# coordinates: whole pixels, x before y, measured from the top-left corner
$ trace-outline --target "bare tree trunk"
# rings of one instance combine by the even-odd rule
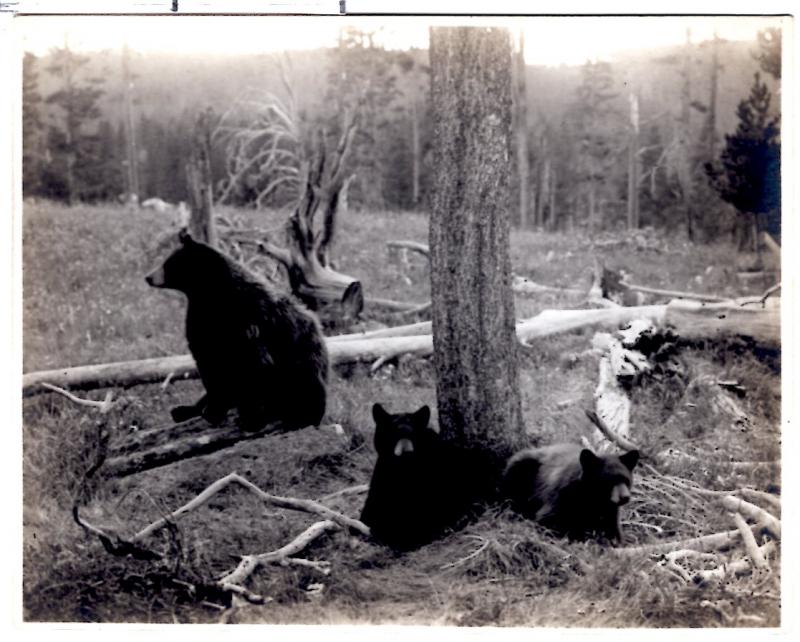
[[[711,64],[708,115],[706,126],[706,141],[707,149],[706,154],[709,161],[714,159],[716,155],[716,120],[717,104],[718,82],[719,71],[721,68],[719,61],[719,39],[715,30],[712,42],[712,60]]]
[[[628,229],[637,229],[639,226],[639,196],[638,192],[639,180],[639,108],[638,97],[632,92],[629,97],[630,101],[630,115],[632,131],[629,144],[628,155],[628,184],[627,207],[627,217]]]
[[[127,203],[139,202],[138,156],[138,152],[133,113],[133,100],[132,95],[133,81],[130,69],[130,55],[127,43],[123,45],[122,60],[123,86],[123,93],[125,108],[125,130],[127,165]]]
[[[516,148],[516,159],[519,193],[519,223],[521,228],[525,228],[528,224],[529,196],[530,191],[528,149],[528,129],[527,106],[526,77],[526,69],[524,57],[524,35],[520,31],[519,40],[519,47],[515,57],[514,72],[515,78],[514,107],[515,121],[514,125]],[[536,220],[535,224],[540,226],[540,221]]]
[[[558,220],[557,216],[556,203],[557,176],[555,167],[553,167],[550,173],[549,201],[549,225],[550,229],[556,229],[558,225]]]
[[[189,230],[194,238],[213,246],[217,246],[217,239],[213,219],[213,185],[210,162],[211,132],[212,111],[207,108],[198,115],[194,132],[194,147],[191,158],[187,166],[191,214]]]
[[[70,206],[74,205],[76,198],[75,173],[75,148],[74,143],[78,136],[76,118],[73,113],[74,107],[70,107],[66,113],[65,132],[65,147],[66,151],[65,158],[66,163],[65,172],[65,179],[67,195],[67,201]],[[64,89],[71,97],[74,93],[74,77],[72,63],[72,55],[69,49],[68,36],[64,34],[64,47],[66,51],[63,78]]]
[[[512,133],[511,128],[512,105],[511,40],[506,29],[460,28],[431,28],[430,51],[434,121],[434,196],[430,224],[432,317],[439,418],[443,438],[464,447],[478,449],[502,460],[524,438],[518,376],[518,347],[514,337],[515,321],[509,250],[509,219]]]
[[[415,209],[419,204],[421,153],[421,147],[419,137],[419,120],[416,98],[413,98],[411,111],[412,123],[412,205]]]
[[[690,241],[694,239],[694,205],[693,174],[691,166],[691,135],[690,131],[691,125],[691,29],[687,28],[682,74],[683,82],[681,93],[681,114],[679,126],[679,135],[680,155],[678,173],[678,179],[681,187],[687,235]]]
[[[539,178],[539,188],[538,192],[539,196],[536,205],[535,224],[538,228],[544,226],[545,220],[545,208],[547,203],[550,178],[550,161],[548,157],[547,139],[543,138],[542,150],[543,158],[541,165],[541,170]]]

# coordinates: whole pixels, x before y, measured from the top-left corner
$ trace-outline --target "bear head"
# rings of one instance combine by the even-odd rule
[[[184,228],[179,234],[180,246],[157,268],[145,277],[146,282],[153,287],[172,289],[188,294],[213,288],[215,284],[229,277],[231,270],[227,258],[207,244],[194,240]]]
[[[619,456],[596,456],[591,450],[583,449],[579,457],[582,472],[581,479],[585,488],[589,489],[594,500],[600,504],[619,507],[625,505],[630,499],[630,491],[632,484],[632,472],[639,459],[639,453],[636,449]]]
[[[410,455],[417,455],[429,449],[430,445],[438,440],[439,434],[429,427],[430,415],[430,408],[426,405],[412,413],[390,414],[380,404],[376,402],[372,409],[373,418],[376,426],[374,440],[375,448],[379,457],[392,458],[399,458]]]

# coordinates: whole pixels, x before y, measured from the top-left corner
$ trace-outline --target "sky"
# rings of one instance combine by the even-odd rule
[[[678,44],[685,41],[687,27],[694,42],[710,39],[715,31],[723,39],[753,41],[758,30],[780,24],[780,19],[767,17],[551,17],[495,19],[392,17],[375,18],[331,17],[174,16],[144,17],[81,16],[69,17],[24,16],[17,18],[15,26],[20,39],[21,48],[39,54],[46,53],[49,48],[63,44],[66,33],[72,48],[87,50],[117,49],[125,39],[134,50],[185,53],[252,53],[307,49],[335,45],[339,28],[345,24],[378,32],[377,39],[390,49],[427,48],[429,24],[490,24],[508,27],[516,32],[523,30],[526,42],[526,62],[533,65],[581,64],[588,59],[609,59],[618,51],[644,49]]]

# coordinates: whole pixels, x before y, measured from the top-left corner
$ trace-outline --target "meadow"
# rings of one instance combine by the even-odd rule
[[[72,506],[93,455],[98,413],[55,394],[41,394],[23,399],[23,609],[27,621],[120,622],[385,623],[475,626],[559,626],[618,627],[777,626],[780,622],[780,579],[776,573],[751,573],[721,582],[689,583],[663,569],[663,555],[561,540],[499,507],[489,507],[478,520],[417,551],[398,556],[376,543],[339,531],[315,542],[304,557],[331,562],[329,575],[311,568],[267,566],[253,575],[247,588],[269,598],[267,604],[229,610],[212,595],[200,596],[169,579],[178,575],[188,583],[209,584],[235,567],[241,555],[276,550],[312,522],[310,516],[266,507],[241,489],[231,487],[154,538],[153,546],[172,550],[179,569],[110,555],[73,521]],[[680,345],[678,374],[643,380],[632,391],[632,436],[648,454],[679,450],[692,458],[659,459],[636,473],[632,501],[623,514],[626,548],[726,531],[734,527],[718,497],[745,486],[780,497],[780,354],[759,351],[746,341],[733,340]],[[44,201],[25,203],[23,218],[23,372],[187,353],[182,295],[148,288],[143,277],[166,253],[174,222],[154,212],[111,205],[68,207]],[[128,536],[191,499],[211,483],[234,470],[269,493],[318,500],[344,488],[369,482],[373,461],[371,405],[378,400],[393,412],[411,411],[426,403],[436,410],[434,372],[429,359],[407,358],[371,374],[368,363],[332,373],[326,422],[340,424],[344,434],[314,428],[247,441],[219,452],[98,484],[81,508],[86,518]],[[730,295],[756,294],[763,287],[740,284],[735,274],[752,256],[737,254],[729,244],[692,245],[680,237],[658,237],[657,247],[593,244],[586,232],[544,233],[516,230],[511,234],[514,271],[544,285],[589,289],[595,259],[649,287]],[[583,410],[594,406],[598,358],[588,353],[594,331],[585,329],[540,340],[522,351],[520,382],[525,423],[533,444],[578,440],[591,429]],[[386,241],[398,239],[427,242],[427,218],[416,213],[348,212],[342,219],[332,254],[339,270],[362,280],[366,295],[420,303],[429,299],[428,263],[412,253],[406,262],[386,250]],[[169,423],[168,408],[200,396],[199,381],[178,381],[114,391],[130,399],[123,418],[127,427],[149,428]],[[737,381],[745,393],[736,401],[747,421],[736,422],[714,402],[708,379]],[[526,319],[545,309],[575,306],[556,292],[516,299],[516,316]],[[269,230],[281,224],[281,214],[227,209],[220,212]],[[327,500],[332,508],[358,518],[364,494],[344,494]],[[366,309],[367,323],[400,324],[406,321]],[[105,390],[80,394],[100,401]]]

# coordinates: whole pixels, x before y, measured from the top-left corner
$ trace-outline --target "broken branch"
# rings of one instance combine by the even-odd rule
[[[366,525],[359,521],[341,514],[313,500],[301,499],[278,496],[267,493],[248,480],[234,472],[213,483],[188,503],[175,510],[169,515],[152,523],[137,533],[131,541],[138,542],[172,522],[176,521],[185,514],[201,506],[207,502],[216,494],[231,484],[237,484],[252,492],[263,501],[273,506],[320,515],[335,525],[353,529],[369,537],[370,531]]]

